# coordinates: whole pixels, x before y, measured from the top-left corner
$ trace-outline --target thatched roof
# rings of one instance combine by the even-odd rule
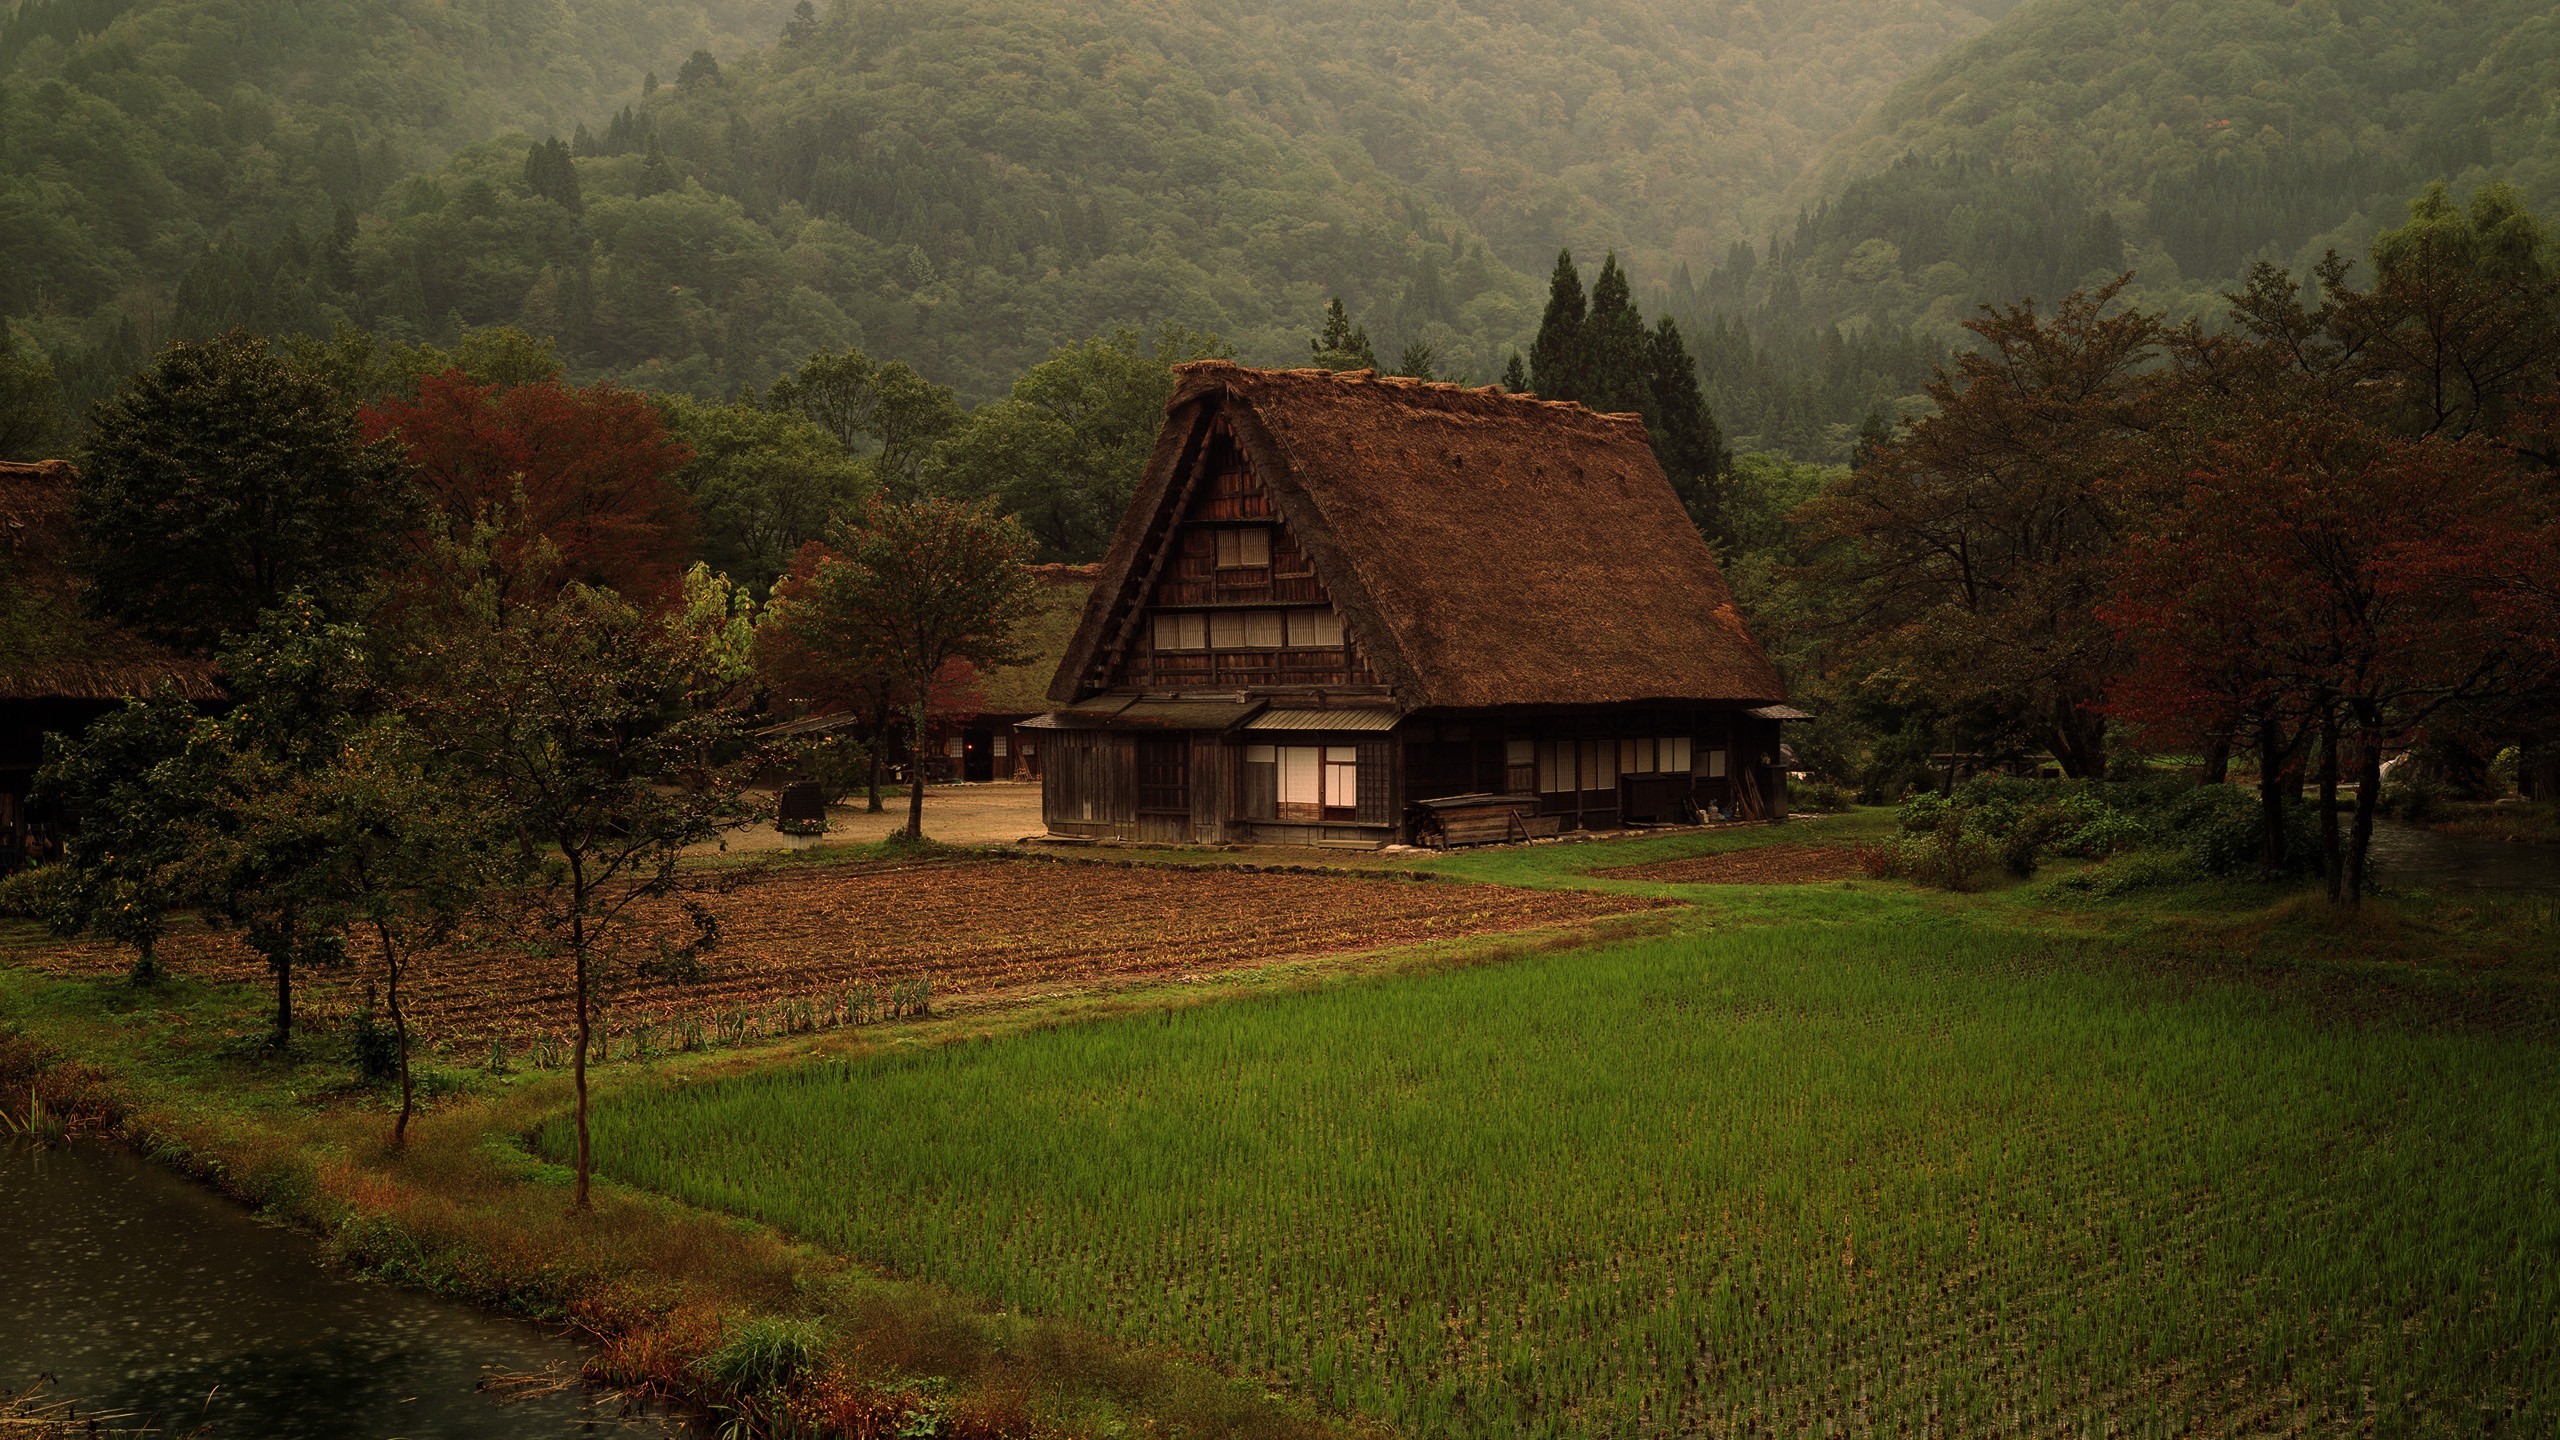
[[[1130,603],[1141,545],[1216,417],[1223,414],[1280,516],[1309,554],[1369,661],[1408,709],[1700,701],[1770,703],[1787,698],[1776,671],[1747,629],[1715,562],[1657,464],[1639,416],[1597,414],[1577,404],[1358,372],[1272,371],[1209,360],[1179,366],[1166,424],[1051,695],[1064,703],[1083,694],[1113,617]]]
[[[211,664],[176,654],[86,613],[81,601],[81,580],[68,568],[70,488],[76,473],[67,461],[0,463],[0,701],[62,700],[111,701],[149,692],[166,679],[193,700],[219,698]]]
[[[1049,564],[1033,567],[1043,584],[1041,607],[1019,633],[1029,657],[1024,663],[991,672],[979,678],[978,689],[983,714],[1037,713],[1050,708],[1044,692],[1075,633],[1100,568],[1092,565]]]

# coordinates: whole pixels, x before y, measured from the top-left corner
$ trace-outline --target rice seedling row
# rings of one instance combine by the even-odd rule
[[[1980,928],[1918,920],[1894,928],[1799,927],[1699,935],[687,1085],[612,1102],[595,1121],[602,1165],[628,1181],[768,1220],[893,1268],[1150,1344],[1181,1346],[1429,1436],[1849,1435],[2546,1434],[2560,1422],[2560,1113],[2547,1028],[2436,1027],[2418,1007],[2349,1027],[2264,988],[2169,975]]]

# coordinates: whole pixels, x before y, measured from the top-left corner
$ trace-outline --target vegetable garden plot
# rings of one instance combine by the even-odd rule
[[[684,892],[717,919],[722,937],[694,974],[636,971],[682,919],[676,902],[659,904],[643,918],[608,998],[606,1027],[617,1035],[655,1027],[805,1029],[916,1008],[925,985],[934,1000],[1063,985],[1077,986],[1571,923],[1663,904],[1629,896],[1357,876],[990,859],[901,865],[792,866],[695,877]],[[566,963],[484,936],[422,961],[408,989],[411,1020],[428,1043],[479,1044],[563,1033],[570,1010]],[[245,982],[263,979],[261,964],[228,936],[198,931],[171,937],[161,951],[175,973]],[[351,1013],[370,971],[359,945],[356,965],[298,972],[314,1016]],[[79,943],[27,958],[54,968],[117,972],[130,958],[107,946]]]
[[[1785,884],[1814,883],[1857,878],[1863,874],[1853,849],[1845,846],[1779,845],[1758,845],[1731,852],[1609,868],[1591,872],[1597,877],[1667,884]]]

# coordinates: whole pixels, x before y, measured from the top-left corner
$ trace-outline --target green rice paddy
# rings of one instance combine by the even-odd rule
[[[1935,909],[1844,896],[1865,918],[1706,932],[667,1087],[604,1106],[595,1122],[601,1164],[622,1180],[765,1220],[898,1271],[1149,1344],[1185,1348],[1427,1436],[1734,1434],[2560,1433],[2560,1068],[2547,1024],[2506,1024],[2474,1003],[2442,1022],[2422,985],[2333,1005],[2287,987],[2211,977]]]

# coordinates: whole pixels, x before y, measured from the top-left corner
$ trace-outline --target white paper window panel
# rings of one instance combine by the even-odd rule
[[[1657,744],[1652,738],[1630,738],[1622,741],[1620,747],[1620,768],[1624,773],[1639,774],[1656,773]]]
[[[1249,764],[1275,764],[1277,759],[1275,745],[1248,745],[1244,747],[1244,761]]]
[[[1268,566],[1271,562],[1270,533],[1265,529],[1221,530],[1217,537],[1217,563],[1222,568],[1255,568]]]
[[[1284,644],[1283,611],[1251,611],[1244,614],[1246,647],[1276,649]]]
[[[949,757],[955,759],[963,758],[964,753],[964,740],[958,736],[953,736],[946,741],[946,752]]]
[[[1009,736],[999,731],[992,739],[992,752],[995,757],[1004,758],[1010,754]]]
[[[1157,649],[1168,651],[1194,651],[1207,648],[1207,618],[1197,613],[1158,613],[1154,618],[1154,642]]]
[[[1357,803],[1357,750],[1353,747],[1327,747],[1324,752],[1324,805],[1335,808],[1354,808]]]
[[[1287,612],[1287,637],[1289,646],[1296,648],[1331,648],[1343,644],[1343,630],[1339,616],[1331,610],[1298,610]]]
[[[1279,802],[1285,804],[1321,804],[1321,749],[1317,747],[1279,747]]]
[[[1660,741],[1661,753],[1660,770],[1667,774],[1689,774],[1692,767],[1692,742],[1690,736],[1666,737]]]
[[[1710,748],[1704,752],[1704,774],[1709,778],[1723,778],[1727,775],[1728,765],[1728,754],[1724,748]]]
[[[1613,788],[1617,785],[1620,771],[1617,747],[1607,742],[1588,741],[1583,743],[1583,758],[1586,772],[1580,777],[1584,790],[1600,790]]]

